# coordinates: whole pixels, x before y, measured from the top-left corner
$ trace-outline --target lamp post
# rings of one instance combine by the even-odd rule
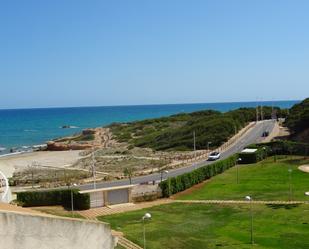
[[[292,199],[292,186],[291,182],[292,178],[291,180],[292,176],[292,169],[290,168],[288,169],[289,175],[289,201],[293,200]]]
[[[74,184],[71,185],[71,207],[72,217],[74,217],[74,202],[73,191],[72,186],[76,187],[78,185],[74,183]]]
[[[246,196],[245,198],[248,202],[249,200],[250,205],[250,209],[251,223],[250,233],[251,235],[251,244],[254,244],[253,235],[253,217],[252,202],[252,197],[250,196]]]
[[[145,224],[145,220],[150,219],[151,219],[151,215],[150,213],[146,213],[142,218],[143,222],[143,235],[144,245],[144,249],[146,249],[146,233]]]
[[[209,153],[209,145],[213,142],[208,142],[207,145],[207,150]]]
[[[168,170],[163,170],[165,171],[161,170],[160,173],[161,178],[160,181],[161,183],[163,180],[163,176],[164,172],[166,174],[168,174]]]
[[[210,144],[213,142],[207,142],[207,150],[208,156],[207,154],[208,158],[210,153],[209,148],[210,150]]]

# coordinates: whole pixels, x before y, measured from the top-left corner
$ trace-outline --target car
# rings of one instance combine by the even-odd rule
[[[211,152],[209,156],[208,157],[209,162],[210,161],[214,161],[219,159],[221,156],[221,154],[219,152],[215,151],[216,152]]]
[[[269,132],[268,131],[265,131],[262,133],[262,137],[268,137],[269,136]]]

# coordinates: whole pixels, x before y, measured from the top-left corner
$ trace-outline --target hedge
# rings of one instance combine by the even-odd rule
[[[268,151],[268,155],[272,156],[273,155],[294,155],[305,156],[309,156],[309,144],[305,143],[290,141],[280,140],[282,141],[275,141],[267,143],[257,144],[249,146],[252,148],[259,148],[266,147]]]
[[[34,191],[29,191],[17,193],[17,200],[19,204],[25,207],[44,206],[61,205],[66,208],[71,208],[71,190],[73,194],[73,202],[75,210],[85,210],[90,208],[90,194],[80,194],[78,189],[60,189],[58,190]]]
[[[213,163],[214,164],[207,165],[192,171],[178,176],[170,178],[161,182],[159,185],[162,191],[162,197],[168,197],[173,194],[183,191],[203,181],[223,172],[229,168],[233,167],[236,163],[238,158],[238,154],[236,154],[224,160]]]

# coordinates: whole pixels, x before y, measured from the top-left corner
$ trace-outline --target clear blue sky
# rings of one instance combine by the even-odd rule
[[[0,0],[0,108],[66,106],[112,105],[209,102],[264,100],[301,99],[309,96],[309,0],[291,0],[211,0],[151,0],[79,0]]]

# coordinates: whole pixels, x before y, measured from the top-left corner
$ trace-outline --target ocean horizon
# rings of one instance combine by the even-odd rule
[[[7,154],[11,148],[19,150],[25,149],[34,145],[43,144],[52,139],[77,133],[86,128],[105,126],[115,122],[130,122],[150,118],[154,118],[166,116],[184,112],[190,112],[210,109],[224,112],[243,107],[256,107],[257,102],[223,102],[219,103],[205,103],[183,104],[169,104],[137,105],[102,106],[86,107],[62,107],[40,108],[16,109],[0,109],[0,154]],[[301,100],[288,100],[286,101],[263,101],[258,102],[259,105],[270,106],[276,106],[282,108],[289,108]],[[68,129],[62,129],[66,125],[73,127]]]

